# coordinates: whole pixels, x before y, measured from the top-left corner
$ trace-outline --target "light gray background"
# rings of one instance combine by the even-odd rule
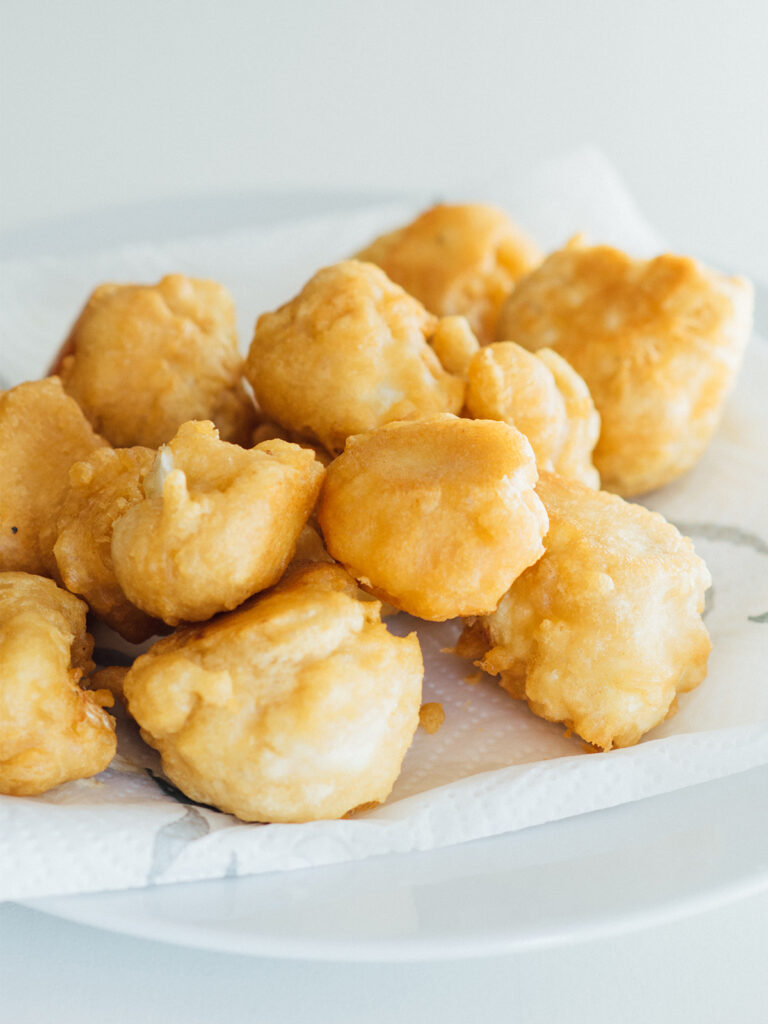
[[[3,0],[0,51],[2,146],[0,150],[0,224],[10,228],[33,220],[119,203],[270,185],[462,191],[487,177],[592,142],[612,157],[648,215],[677,249],[705,255],[743,271],[768,277],[768,215],[765,196],[768,177],[768,3],[758,0],[726,4],[718,0],[527,0],[523,2],[386,0],[207,2],[199,0]]]
[[[0,228],[8,237],[40,221],[151,199],[185,197],[268,186],[390,191],[419,189],[465,194],[485,179],[585,144],[599,145],[616,164],[648,216],[675,247],[768,280],[768,5],[762,0],[727,5],[709,0],[466,2],[201,2],[194,0],[63,2],[0,0]],[[9,905],[0,907],[0,1020],[27,1021],[310,1021],[590,1021],[606,1014],[623,1022],[763,1022],[767,1003],[768,893],[758,898],[636,935],[557,950],[459,965],[355,966],[269,962],[179,949],[88,930]]]

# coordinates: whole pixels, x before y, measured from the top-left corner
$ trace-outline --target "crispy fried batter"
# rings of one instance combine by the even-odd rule
[[[480,346],[466,318],[461,316],[446,316],[439,320],[430,342],[441,363],[447,371],[460,377],[466,379],[470,362]]]
[[[516,430],[501,422],[461,419],[446,415],[422,421],[395,423],[349,439],[345,452],[330,465],[318,507],[318,518],[330,554],[377,597],[422,618],[436,620],[491,611],[514,579],[543,553],[541,539],[546,530],[546,514],[533,489],[538,475],[530,443]]]
[[[586,247],[577,241],[551,256],[535,271],[521,281],[503,308],[496,333],[499,339],[512,339],[532,352],[546,345],[565,358],[586,382],[602,419],[602,429],[593,459],[606,488],[627,496],[643,493],[677,478],[698,460],[717,426],[723,401],[734,380],[751,328],[752,288],[748,281],[718,274],[687,258],[667,254],[648,261],[635,260],[608,246]]]
[[[438,316],[462,315],[466,317],[482,344],[492,341],[500,308],[519,278],[532,269],[541,259],[538,247],[513,224],[502,210],[483,204],[448,205],[440,204],[424,212],[408,225],[380,237],[358,255],[359,259],[377,264],[396,282]]]
[[[111,551],[114,524],[131,507],[144,499],[143,481],[154,462],[156,453],[150,448],[134,447],[126,449],[99,449],[69,470],[69,486],[57,520],[58,535],[54,551],[61,579],[68,590],[83,597],[93,612],[130,642],[138,643],[163,630],[163,624],[131,604],[116,579]]]
[[[419,711],[419,725],[430,735],[435,734],[441,727],[445,720],[445,712],[441,703],[437,702],[429,702],[422,705]]]
[[[604,492],[595,492],[580,484],[544,472],[536,489],[550,515],[545,555],[513,584],[492,615],[469,621],[458,647],[459,654],[480,659],[477,664],[492,674],[499,674],[501,685],[514,697],[526,700],[537,716],[563,723],[593,745],[606,749],[631,745],[675,711],[677,694],[693,689],[704,679],[711,644],[700,615],[711,576],[689,541],[659,515]]]
[[[65,781],[93,776],[107,767],[116,750],[114,721],[102,708],[111,704],[111,695],[104,691],[85,691],[78,684],[84,672],[93,667],[90,657],[94,643],[85,630],[86,604],[57,586],[52,580],[20,572],[0,572],[0,793],[15,795],[37,795]]]
[[[350,260],[320,270],[290,303],[259,318],[244,370],[264,414],[292,433],[321,443],[332,453],[342,450],[347,437],[393,420],[424,417],[439,412],[459,412],[464,398],[464,381],[446,372],[429,344],[438,321],[375,266]]]
[[[313,452],[281,440],[264,442],[249,451],[220,441],[214,425],[208,422],[184,423],[173,440],[160,449],[153,467],[143,482],[144,499],[127,510],[113,526],[112,557],[118,582],[131,602],[173,626],[183,620],[200,622],[221,611],[234,608],[251,595],[276,583],[293,555],[297,539],[314,506],[324,473]]]
[[[0,394],[0,571],[19,571],[49,576],[57,575],[53,547],[56,537],[56,518],[67,487],[69,469],[74,463],[107,443],[95,434],[76,403],[63,392],[59,378],[53,378],[25,383]]]
[[[114,445],[124,447],[139,445],[155,448],[169,440],[181,424],[192,419],[211,419],[219,428],[223,439],[248,445],[255,417],[253,404],[241,385],[242,361],[237,345],[234,307],[229,293],[217,282],[192,279],[178,274],[166,276],[156,286],[104,284],[94,291],[73,328],[66,348],[72,351],[61,359],[61,377],[65,389],[80,405],[93,426]]]
[[[319,564],[297,570],[273,589],[238,609],[201,626],[184,628],[157,643],[135,662],[124,683],[130,711],[141,727],[144,739],[161,752],[165,773],[190,798],[212,804],[247,821],[302,821],[339,817],[362,804],[383,801],[391,789],[418,722],[423,666],[416,634],[401,638],[390,635],[380,620],[376,602],[357,600],[355,584],[339,566]]]
[[[564,476],[577,479],[594,488],[599,487],[599,477],[592,463],[592,453],[599,434],[600,420],[584,382],[568,364],[552,350],[540,349],[534,355],[511,341],[493,343],[479,350],[470,361],[467,373],[466,409],[475,418],[502,420],[520,430],[530,441],[540,469],[553,470]]]

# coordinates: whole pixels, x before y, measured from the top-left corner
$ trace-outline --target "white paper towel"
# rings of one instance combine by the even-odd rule
[[[695,470],[648,501],[689,534],[714,575],[706,619],[714,644],[708,677],[697,690],[681,699],[679,712],[636,747],[605,753],[587,753],[580,740],[535,717],[486,676],[475,683],[473,665],[445,652],[458,637],[458,623],[427,624],[400,615],[388,622],[396,633],[418,628],[427,668],[424,699],[442,702],[446,721],[434,736],[419,730],[388,803],[355,819],[295,825],[246,825],[229,816],[182,800],[162,787],[157,756],[142,744],[130,722],[120,721],[120,754],[111,768],[95,779],[66,784],[37,799],[0,797],[0,899],[112,889],[310,866],[385,853],[424,850],[531,825],[672,790],[768,762],[768,352],[768,344],[756,337],[748,348],[744,370],[717,437]],[[238,307],[241,336],[246,346],[257,314],[287,300],[318,267],[350,254],[380,232],[402,223],[417,211],[409,204],[393,204],[268,228],[250,227],[220,235],[58,259],[0,264],[0,372],[10,384],[42,374],[89,291],[102,280],[152,280],[170,271],[217,278],[233,291]],[[594,152],[547,164],[517,183],[492,183],[472,197],[500,201],[545,246],[554,247],[578,230],[646,256],[662,245],[639,215],[612,168]]]

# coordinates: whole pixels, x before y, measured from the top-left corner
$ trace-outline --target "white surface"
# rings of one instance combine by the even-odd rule
[[[768,762],[768,696],[761,677],[768,647],[766,626],[749,620],[768,609],[765,528],[768,480],[762,472],[763,447],[757,439],[768,435],[768,346],[757,337],[749,346],[744,369],[720,430],[699,464],[684,479],[654,495],[654,506],[691,534],[714,578],[707,624],[715,644],[705,685],[681,699],[679,712],[636,747],[587,755],[579,738],[537,718],[488,679],[473,688],[466,684],[474,666],[444,651],[458,642],[458,623],[431,624],[400,617],[389,624],[397,633],[418,630],[425,660],[424,699],[442,702],[447,720],[434,737],[418,731],[391,795],[384,805],[348,821],[321,821],[299,825],[247,826],[208,808],[180,806],[143,773],[144,766],[160,771],[158,760],[132,739],[133,728],[120,731],[120,758],[97,779],[70,783],[37,798],[0,797],[0,830],[10,837],[0,850],[0,898],[14,899],[297,869],[384,854],[435,849],[665,792]],[[414,208],[388,205],[276,225],[243,227],[233,232],[85,253],[77,257],[0,263],[0,333],[4,348],[0,370],[16,381],[41,374],[53,355],[50,338],[63,336],[85,294],[100,280],[150,280],[170,269],[222,281],[235,297],[241,338],[247,340],[256,315],[290,295],[317,268],[356,250],[370,238],[411,218]],[[588,154],[530,170],[499,195],[514,216],[520,209],[533,236],[550,245],[581,228],[633,251],[654,252],[659,244],[610,166]],[[73,863],[67,855],[73,846],[79,853]]]
[[[12,904],[0,905],[0,986],[3,1020],[15,1024],[220,1024],[487,1024],[592,1024],[604,1018],[627,1024],[765,1024],[768,983],[765,968],[768,909],[767,891],[757,897],[644,932],[545,951],[471,961],[401,965],[290,962],[187,950],[68,924]]]
[[[0,181],[0,224],[16,227],[37,219],[150,198],[187,196],[272,185],[387,190],[410,188],[451,191],[590,142],[612,156],[646,213],[677,249],[716,257],[741,271],[768,276],[768,218],[764,217],[768,132],[768,94],[765,77],[768,6],[761,0],[728,5],[716,0],[649,0],[643,4],[600,0],[474,0],[391,0],[382,4],[352,0],[228,0],[225,6],[202,0],[5,0],[0,7]]]

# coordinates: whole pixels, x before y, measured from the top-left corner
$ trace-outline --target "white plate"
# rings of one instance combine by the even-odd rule
[[[629,931],[711,908],[768,887],[768,818],[760,811],[768,798],[768,766],[666,795],[456,847],[417,854],[384,857],[332,867],[132,891],[29,901],[26,905],[69,920],[141,937],[213,950],[271,956],[345,960],[394,961],[478,956],[550,946]],[[67,224],[66,236],[79,249],[134,240],[131,225],[153,225],[153,232],[173,236],[204,229],[207,224],[282,219],[287,211],[308,213],[318,198],[304,195],[298,205],[290,197],[254,195],[136,209],[130,217],[122,210]],[[51,224],[21,238],[0,234],[0,257],[51,251],[63,232]],[[363,197],[333,197],[339,208],[353,208]],[[764,291],[758,298],[758,321],[768,307]]]
[[[135,936],[225,952],[276,957],[362,961],[401,961],[472,957],[546,947],[630,931],[706,910],[768,887],[768,766],[684,790],[494,838],[421,854],[383,857],[331,867],[114,893],[35,900],[25,905],[69,920]]]

